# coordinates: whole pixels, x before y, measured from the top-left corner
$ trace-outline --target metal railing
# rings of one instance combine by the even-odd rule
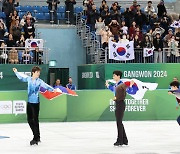
[[[40,48],[42,49],[35,48],[37,49],[33,48],[17,47],[0,47],[0,64],[39,64],[37,65],[44,64],[48,64],[48,54],[49,49],[47,48]]]
[[[147,57],[143,57],[143,48],[134,49],[134,53],[135,59],[126,61],[121,61],[117,60],[109,59],[109,51],[107,47],[106,50],[102,51],[102,53],[100,57],[100,61],[106,63],[180,63],[180,48],[177,48],[175,52],[172,48],[163,48],[163,50],[162,52],[154,51],[152,56]]]

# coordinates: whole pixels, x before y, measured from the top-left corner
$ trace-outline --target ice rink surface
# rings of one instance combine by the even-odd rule
[[[32,138],[32,134],[30,129],[27,123],[19,124],[0,124],[0,154],[180,154],[180,130],[179,126],[175,120],[173,121],[125,121],[124,124],[129,141],[129,146],[115,147],[114,148],[113,144],[116,140],[116,134],[117,134],[115,122],[85,122],[45,123],[40,123],[41,137],[41,143],[37,146],[30,146],[29,142]],[[2,136],[11,137],[9,138],[2,138]]]

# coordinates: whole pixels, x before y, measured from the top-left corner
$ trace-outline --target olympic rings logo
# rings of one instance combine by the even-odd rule
[[[10,104],[8,105],[0,105],[0,109],[4,110],[8,110],[11,109],[12,106]]]

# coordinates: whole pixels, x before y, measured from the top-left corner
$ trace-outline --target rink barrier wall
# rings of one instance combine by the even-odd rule
[[[115,109],[115,103],[112,101],[113,95],[109,90],[77,90],[78,95],[77,97],[73,96],[63,95],[52,100],[48,100],[40,95],[40,122],[66,122],[93,121],[114,121],[115,119],[114,113]],[[124,116],[124,120],[176,120],[176,119],[180,113],[180,110],[176,110],[176,101],[174,96],[167,94],[167,90],[157,90],[153,91],[149,91],[145,94],[144,98],[140,101],[136,101],[129,96],[126,97],[126,111]],[[10,105],[5,105],[4,102],[8,101],[27,100],[27,91],[0,91],[0,123],[17,123],[26,122],[26,114],[2,114],[2,112],[6,111]]]

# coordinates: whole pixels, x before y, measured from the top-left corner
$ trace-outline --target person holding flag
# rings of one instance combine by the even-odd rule
[[[117,140],[114,144],[114,146],[120,146],[124,144],[124,145],[128,145],[128,141],[124,127],[122,121],[124,115],[125,107],[125,100],[124,102],[126,95],[126,91],[128,87],[130,91],[131,89],[132,91],[132,86],[134,83],[134,81],[132,80],[129,82],[124,82],[124,84],[121,80],[122,74],[122,72],[117,70],[113,72],[113,80],[117,83],[114,85],[110,85],[108,81],[106,81],[106,87],[115,93],[114,101],[116,102],[116,108],[115,113],[117,125],[118,135]]]
[[[27,112],[27,120],[32,131],[33,132],[34,138],[30,141],[30,145],[38,144],[39,141],[40,143],[40,138],[39,121],[39,112],[40,108],[39,91],[42,86],[43,88],[48,90],[49,91],[53,91],[55,94],[57,90],[56,90],[47,84],[42,80],[39,78],[41,69],[37,66],[34,66],[32,69],[32,77],[26,75],[22,73],[18,72],[16,68],[13,68],[13,70],[18,79],[19,79],[23,82],[27,82],[28,84],[28,95]]]

